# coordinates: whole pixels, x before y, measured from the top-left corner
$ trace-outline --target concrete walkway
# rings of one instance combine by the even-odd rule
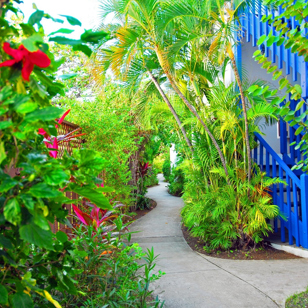
[[[165,300],[165,308],[190,308],[194,307],[219,308],[259,308],[284,307],[284,303],[287,297],[297,292],[304,291],[308,285],[308,259],[266,261],[242,260],[228,260],[209,257],[197,253],[191,250],[182,235],[180,211],[183,204],[182,199],[169,195],[166,187],[167,183],[163,182],[163,176],[159,175],[160,182],[158,186],[149,189],[148,197],[154,199],[158,204],[156,208],[133,224],[131,228],[132,231],[142,231],[133,235],[133,240],[139,243],[144,249],[154,247],[155,253],[160,255],[156,267],[167,274],[154,284],[154,294],[158,295],[160,299]]]

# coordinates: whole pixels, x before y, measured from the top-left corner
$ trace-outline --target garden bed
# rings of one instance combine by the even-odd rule
[[[308,307],[308,288],[307,291],[297,294],[294,295],[288,298],[285,305],[286,308],[301,308]]]
[[[132,222],[133,221],[138,219],[144,216],[154,209],[157,205],[157,202],[151,199],[150,200],[150,208],[146,208],[142,210],[140,209],[138,209],[132,212],[137,214],[136,215],[131,217]]]
[[[280,250],[275,249],[269,245],[271,244],[265,241],[262,246],[257,247],[255,250],[251,249],[247,250],[232,250],[224,251],[218,250],[208,253],[203,248],[205,245],[204,241],[198,238],[191,236],[189,230],[182,224],[182,229],[183,235],[188,245],[195,251],[208,256],[226,259],[241,260],[273,260],[292,259],[301,258],[299,257]]]

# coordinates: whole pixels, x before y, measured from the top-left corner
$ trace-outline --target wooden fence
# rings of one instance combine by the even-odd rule
[[[73,150],[73,149],[77,149],[81,148],[83,143],[84,143],[84,140],[79,137],[75,138],[74,138],[67,142],[63,142],[59,143],[58,158],[61,159],[66,151],[70,154],[72,154]],[[70,122],[64,120],[61,125],[59,125],[57,129],[58,133],[58,137],[64,135],[66,135],[79,129],[79,126]],[[55,233],[59,230],[64,231],[62,232],[68,233],[69,231],[68,227],[64,225],[57,222],[51,224],[51,230]],[[74,222],[72,215],[73,212],[71,204],[64,204],[63,206],[67,209],[69,214],[68,216],[68,220],[72,223]],[[66,197],[70,199],[76,199],[79,197],[76,193],[72,192],[66,192]]]

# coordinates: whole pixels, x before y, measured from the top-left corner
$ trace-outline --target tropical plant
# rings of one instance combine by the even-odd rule
[[[271,185],[281,183],[281,180],[268,178],[255,166],[254,168],[255,172],[249,184],[243,170],[236,170],[229,169],[229,173],[231,185],[209,186],[204,189],[204,193],[200,194],[196,186],[189,184],[185,188],[184,199],[186,204],[182,211],[183,221],[186,226],[191,230],[192,235],[200,237],[210,249],[228,249],[232,248],[243,249],[251,247],[256,247],[269,232],[272,232],[272,226],[268,221],[279,215],[279,209],[277,205],[273,205],[270,190]],[[211,171],[225,177],[224,171],[218,168]],[[248,186],[251,192],[249,198],[247,195]]]

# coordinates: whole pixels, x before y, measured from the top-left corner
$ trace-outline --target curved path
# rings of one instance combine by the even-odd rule
[[[182,236],[180,211],[183,204],[183,199],[169,195],[166,187],[167,183],[163,182],[163,176],[159,175],[160,185],[149,189],[148,197],[154,199],[158,204],[156,208],[133,224],[131,230],[140,232],[133,235],[133,240],[139,243],[144,249],[154,247],[155,254],[159,254],[157,268],[167,273],[161,279],[153,284],[154,292],[160,299],[165,300],[165,308],[190,308],[194,307],[203,308],[250,308],[254,307],[259,308],[284,307],[285,298],[297,292],[304,291],[308,285],[308,259],[274,260],[276,261],[229,260],[214,258],[199,254],[191,250]]]

